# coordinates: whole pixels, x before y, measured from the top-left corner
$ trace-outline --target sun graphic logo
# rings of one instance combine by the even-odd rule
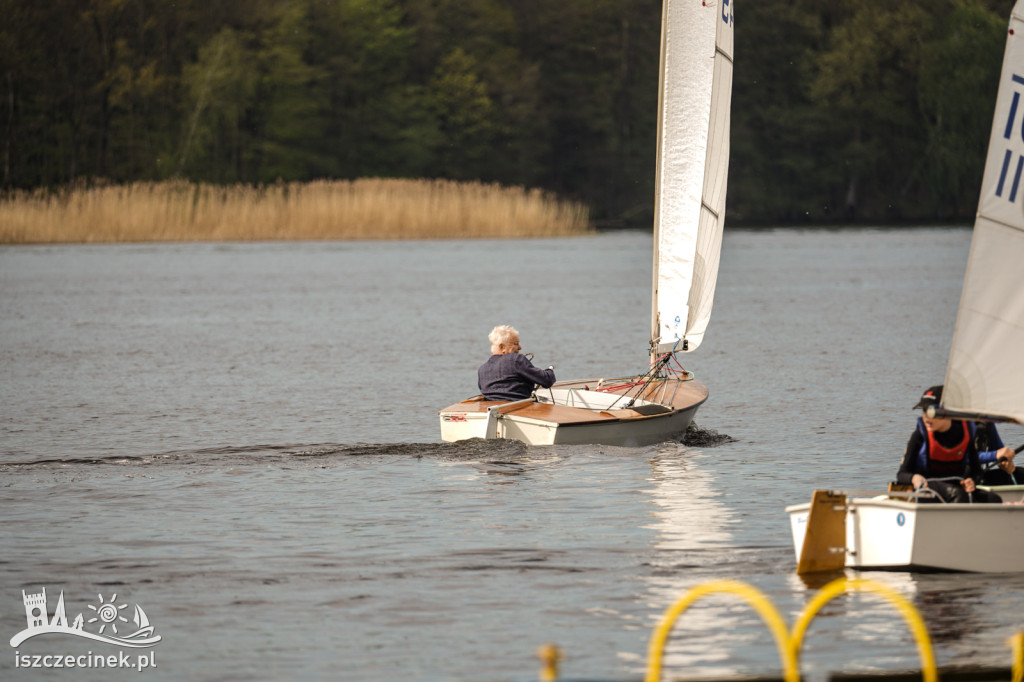
[[[99,603],[98,607],[88,603],[86,607],[97,613],[96,617],[91,618],[87,621],[89,624],[101,622],[98,633],[102,635],[109,624],[114,634],[118,634],[117,621],[128,623],[128,619],[120,615],[119,610],[127,608],[127,604],[123,604],[115,606],[117,595],[113,595],[109,603],[105,603],[102,594],[98,595]]]

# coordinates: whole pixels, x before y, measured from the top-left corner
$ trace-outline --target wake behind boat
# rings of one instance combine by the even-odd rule
[[[1024,423],[1024,278],[1024,188],[1021,184],[1024,167],[1024,108],[1020,107],[1024,83],[1024,0],[1018,0],[1012,11],[977,216],[940,405],[926,408],[930,418]],[[788,507],[799,573],[844,568],[922,569],[989,572],[1024,572],[1024,505],[1020,501],[1021,486],[987,488],[1003,497],[1003,504],[950,504],[923,500],[928,490],[860,497],[824,490],[816,491],[811,503]]]
[[[439,413],[442,440],[453,441],[474,438],[511,438],[534,444],[587,443],[643,445],[682,437],[700,405],[708,398],[707,388],[679,365],[675,355],[696,350],[703,338],[710,316],[717,278],[724,216],[729,156],[730,112],[733,64],[733,19],[731,2],[697,3],[684,0],[664,0],[662,18],[651,323],[650,365],[646,372],[623,379],[561,381],[520,401],[488,401],[479,396],[447,407]]]

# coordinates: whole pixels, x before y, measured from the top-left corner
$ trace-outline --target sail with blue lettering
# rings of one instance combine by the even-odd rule
[[[993,125],[972,242],[945,381],[943,405],[947,410],[1010,419],[1024,423],[1024,0],[1018,0],[1011,15]]]
[[[729,156],[730,111],[733,71],[733,1],[665,0],[663,7],[656,188],[652,312],[652,351],[694,350],[701,344],[710,316],[718,273],[724,216]]]

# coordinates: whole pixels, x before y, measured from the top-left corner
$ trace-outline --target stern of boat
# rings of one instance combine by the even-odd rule
[[[487,411],[469,410],[464,404],[460,403],[439,411],[441,439],[446,442],[452,442],[474,438],[487,438],[489,416]]]

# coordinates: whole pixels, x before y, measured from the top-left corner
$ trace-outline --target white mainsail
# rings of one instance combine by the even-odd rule
[[[655,216],[652,318],[652,348],[659,350],[694,350],[701,344],[710,316],[717,277],[723,225],[729,155],[730,112],[733,68],[733,0],[706,2],[698,0],[665,0],[663,7]]]
[[[1024,424],[1024,0],[1018,0],[1012,11],[978,211],[945,381],[942,404],[946,410],[1013,419]]]

